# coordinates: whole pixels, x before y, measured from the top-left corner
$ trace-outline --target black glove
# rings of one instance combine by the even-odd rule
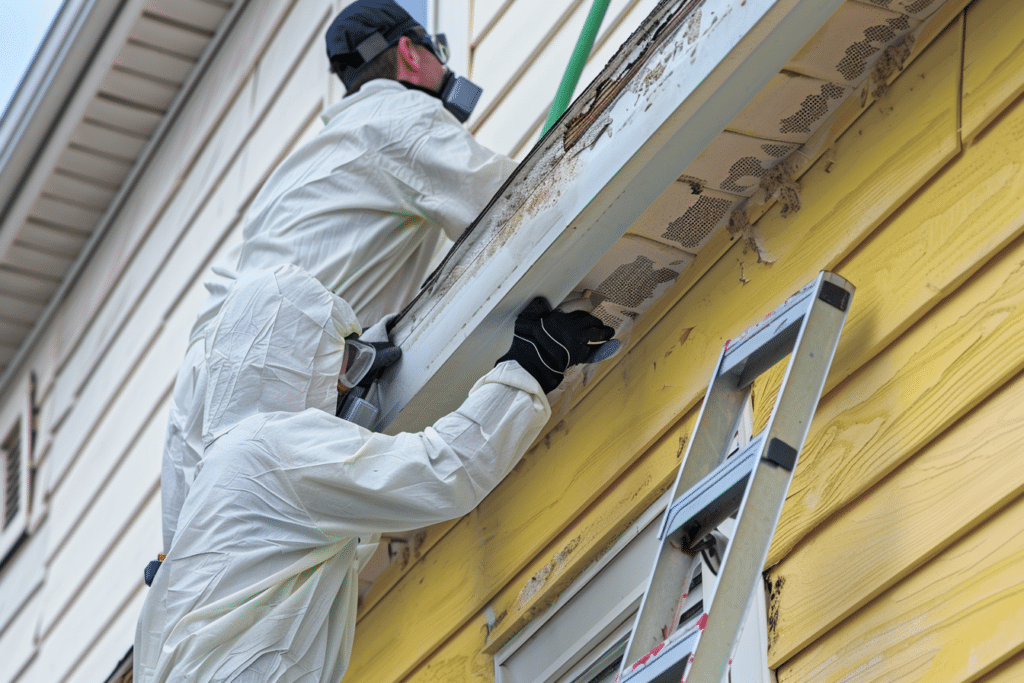
[[[369,389],[373,382],[378,380],[385,369],[400,360],[402,353],[401,348],[389,342],[373,342],[364,342],[373,347],[376,351],[376,355],[370,368],[363,380],[359,382],[358,386]]]
[[[158,560],[154,560],[148,563],[144,570],[144,581],[147,586],[151,586],[157,572],[161,566],[165,556],[161,554]]]
[[[508,352],[496,362],[515,360],[537,380],[545,393],[550,393],[560,384],[567,368],[586,361],[596,349],[614,336],[614,329],[602,323],[600,319],[587,312],[578,310],[567,313],[551,309],[545,298],[537,297],[517,316],[513,342]]]

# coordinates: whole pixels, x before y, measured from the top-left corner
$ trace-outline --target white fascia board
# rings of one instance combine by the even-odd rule
[[[477,221],[472,235],[453,252],[438,279],[419,296],[395,327],[392,339],[403,348],[403,359],[384,378],[381,399],[381,423],[387,433],[420,430],[459,405],[472,385],[509,346],[514,317],[534,296],[544,296],[553,303],[561,301],[637,219],[834,13],[843,0],[733,0],[711,3],[678,0],[661,4],[539,145]],[[580,117],[592,118],[581,138],[570,144],[567,134],[578,135]],[[597,104],[606,92],[624,84],[613,101]]]

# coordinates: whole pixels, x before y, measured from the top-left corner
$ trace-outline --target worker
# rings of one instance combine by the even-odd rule
[[[420,433],[389,436],[368,431],[333,415],[346,338],[361,331],[352,307],[298,267],[285,266],[237,279],[203,341],[208,370],[202,434],[206,452],[184,504],[175,537],[147,595],[137,628],[134,652],[134,682],[338,683],[348,667],[355,625],[359,569],[374,550],[380,533],[407,530],[461,516],[475,507],[516,464],[551,415],[546,393],[555,388],[568,365],[578,363],[614,332],[588,313],[552,311],[537,299],[517,318],[511,349],[473,386],[464,404]]]
[[[295,263],[349,303],[364,329],[403,307],[414,297],[444,236],[455,240],[476,217],[515,168],[515,162],[478,144],[460,121],[467,113],[466,93],[478,92],[470,82],[454,76],[443,64],[447,57],[445,41],[433,38],[393,0],[358,0],[341,11],[326,32],[327,56],[348,94],[323,112],[324,128],[316,137],[290,154],[269,176],[245,215],[242,243],[215,264],[205,285],[210,294],[191,332],[187,351],[173,390],[162,464],[163,552],[170,546],[182,505],[203,453],[201,433],[205,379],[202,347],[211,321],[216,317],[232,282],[243,274]]]

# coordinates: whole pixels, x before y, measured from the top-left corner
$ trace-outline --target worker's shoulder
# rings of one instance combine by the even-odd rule
[[[357,128],[366,130],[381,129],[405,131],[443,127],[462,128],[461,124],[445,109],[439,99],[419,90],[408,88],[398,82],[388,79],[376,79],[363,85],[359,92],[352,95],[326,110],[324,114],[328,128],[339,130]]]

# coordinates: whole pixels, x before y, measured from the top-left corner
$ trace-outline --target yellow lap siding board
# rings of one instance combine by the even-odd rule
[[[723,341],[757,320],[822,269],[836,263],[957,152],[956,119],[960,65],[959,30],[945,33],[897,80],[889,94],[837,143],[832,173],[812,170],[804,179],[805,208],[793,218],[780,219],[776,210],[761,220],[766,242],[780,260],[771,266],[759,265],[736,244],[615,368],[548,437],[478,509],[458,523],[361,622],[350,671],[353,680],[396,680],[407,673],[487,602],[583,510],[684,412],[697,405]],[[858,349],[864,347],[871,330],[854,337]],[[680,334],[689,327],[694,331],[681,343]],[[744,286],[739,279],[743,268],[750,283]]]
[[[481,652],[481,643],[488,626],[483,615],[478,615],[469,621],[425,662],[406,678],[402,683],[492,683],[494,679],[494,660],[492,656]]]
[[[966,14],[963,87],[963,135],[965,140],[973,138],[998,115],[1004,106],[1024,90],[1024,4],[1018,0],[978,0],[971,5]]]
[[[1024,473],[1018,456],[1024,431],[1020,405],[1024,404],[1024,380],[1020,376],[933,442],[874,489],[843,510],[834,522],[819,528],[768,574],[771,581],[784,581],[776,599],[778,616],[769,656],[773,664],[781,663],[810,641],[922,563],[984,517],[1024,491]],[[930,385],[934,375],[943,374],[946,367],[959,364],[962,345],[949,340],[980,337],[988,320],[1003,318],[1010,311],[1019,321],[1024,315],[1024,241],[1017,245],[928,317],[920,327],[932,339],[921,339],[925,335],[907,334],[906,345],[913,347],[924,341],[927,363],[911,363],[913,373],[901,373],[889,384]],[[984,355],[986,363],[1000,366],[1003,353],[1020,358],[1024,353],[1024,341]],[[939,391],[948,403],[974,400],[973,392]],[[897,406],[894,419],[920,424],[922,412],[909,407],[901,415]],[[896,369],[902,360],[887,351],[872,361]],[[848,461],[846,457],[834,459],[835,469],[842,469]],[[1019,326],[1017,334],[1007,337],[1020,340],[1023,331]],[[965,384],[972,380],[970,372],[963,374]],[[951,409],[942,411],[940,418],[956,412]]]
[[[1007,662],[988,674],[977,680],[976,683],[1018,683],[1024,679],[1024,654],[1019,653]]]
[[[957,683],[970,681],[1020,651],[1024,642],[1024,584],[1021,580],[1021,568],[1024,564],[1024,500],[1018,499],[981,527],[931,560],[928,564],[810,646],[779,670],[779,683],[806,681],[821,683],[844,681],[878,681],[888,683]]]
[[[903,208],[899,214],[841,266],[839,272],[859,286],[847,328],[852,337],[857,329],[872,328],[888,341],[978,268],[1024,226],[1024,160],[1020,157],[1024,135],[1024,107],[1016,107],[995,129]],[[845,478],[835,478],[829,462],[851,458],[868,483],[895,465],[893,449],[917,448],[945,426],[934,418],[957,405],[928,406],[942,401],[926,396],[923,389],[964,392],[979,400],[1007,377],[983,369],[1002,370],[1003,364],[994,364],[982,354],[993,353],[1006,361],[1006,372],[1012,374],[1019,359],[984,344],[967,354],[981,370],[964,386],[951,388],[938,371],[918,384],[870,366],[850,380],[853,384],[841,394],[827,396],[819,407],[788,501],[788,509],[779,526],[768,565],[785,555],[800,537],[838,507],[854,498],[857,492]],[[839,353],[832,375],[845,376],[863,361]],[[916,411],[930,418],[899,419],[899,412],[919,400]],[[908,345],[900,363],[915,363],[913,346]]]
[[[562,531],[560,535],[503,589],[490,604],[497,620],[486,637],[481,639],[485,652],[493,653],[521,629],[533,616],[551,603],[577,575],[622,535],[628,526],[672,484],[697,416],[698,409],[694,408],[674,426],[590,507]],[[646,575],[652,566],[637,566],[637,574]]]

